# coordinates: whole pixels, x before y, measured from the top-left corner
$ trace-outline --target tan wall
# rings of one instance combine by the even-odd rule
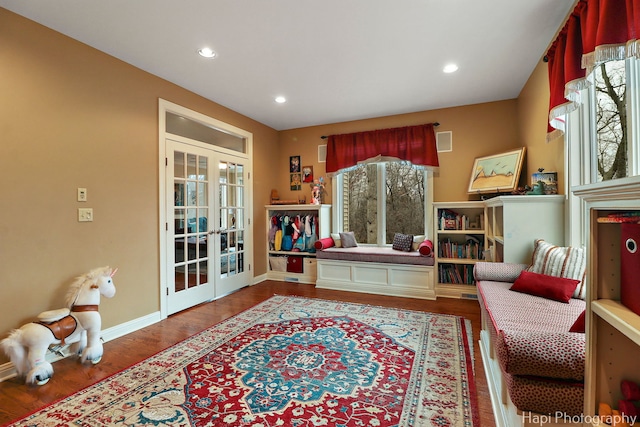
[[[528,174],[527,182],[529,183],[531,174],[542,168],[547,172],[558,172],[558,192],[564,195],[564,144],[562,138],[557,138],[548,143],[546,141],[548,117],[549,94],[548,73],[547,63],[540,61],[525,85],[518,99],[518,126],[520,139],[527,148],[527,159],[526,159]]]
[[[518,137],[517,124],[516,100],[496,102],[384,117],[380,118],[295,129],[280,132],[280,158],[274,166],[276,179],[273,184],[283,199],[297,200],[299,194],[305,194],[308,202],[310,198],[310,187],[304,184],[302,191],[290,191],[288,168],[289,156],[301,155],[301,164],[314,166],[314,176],[326,176],[325,163],[318,163],[317,147],[327,142],[319,137],[324,135],[348,133],[421,124],[435,122],[441,123],[436,131],[452,131],[453,151],[439,154],[440,169],[434,181],[434,201],[450,201],[475,200],[479,197],[467,194],[474,158],[506,151],[523,145]]]
[[[105,264],[120,268],[115,278],[117,293],[113,300],[104,300],[101,309],[104,327],[109,327],[159,310],[158,98],[162,98],[252,132],[254,141],[254,203],[257,208],[267,203],[269,187],[264,178],[272,172],[270,166],[278,151],[278,133],[272,129],[107,55],[0,8],[0,170],[3,186],[0,214],[0,337],[29,320],[40,311],[61,307],[68,283],[73,277]],[[254,257],[256,275],[266,272],[264,249],[266,236],[263,209],[255,209],[255,246],[260,253]],[[94,208],[94,223],[78,223],[77,207]],[[76,202],[76,187],[87,187],[88,203]]]
[[[436,122],[442,123],[437,131],[453,131],[453,152],[440,154],[440,170],[435,181],[435,201],[473,200],[466,192],[474,158],[526,145],[528,149],[527,169],[541,167],[562,172],[562,147],[544,143],[546,117],[546,67],[537,67],[519,99],[276,132],[272,129],[66,37],[0,8],[0,171],[4,183],[0,219],[0,336],[27,321],[40,311],[60,307],[68,282],[76,275],[106,264],[121,268],[114,280],[119,290],[114,300],[105,300],[100,310],[106,328],[159,310],[158,173],[158,140],[157,117],[159,97],[247,130],[254,134],[254,276],[266,273],[266,232],[263,206],[269,202],[271,188],[278,189],[282,198],[296,199],[303,193],[310,200],[310,188],[304,184],[302,191],[289,191],[288,156],[301,155],[301,166],[313,165],[315,177],[325,176],[324,164],[317,161],[317,146],[326,143],[319,136]],[[77,223],[77,207],[93,207],[96,220],[92,223]],[[76,187],[87,187],[89,201],[83,204],[76,201]]]

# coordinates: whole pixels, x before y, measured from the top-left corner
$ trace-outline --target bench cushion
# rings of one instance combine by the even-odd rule
[[[430,266],[434,266],[434,258],[422,256],[419,252],[403,252],[394,250],[390,247],[366,246],[359,246],[352,248],[341,248],[331,247],[318,251],[316,254],[317,259],[325,259],[358,262],[368,262],[417,265]]]
[[[509,290],[511,283],[505,282],[479,281],[477,285],[481,308],[489,316],[491,331],[501,368],[507,373],[517,375],[527,375],[561,379],[584,380],[585,334],[568,332],[572,325],[585,308],[585,300],[572,298],[568,304]]]

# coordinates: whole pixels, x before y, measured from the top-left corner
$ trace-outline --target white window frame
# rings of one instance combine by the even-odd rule
[[[386,228],[381,226],[386,224],[385,193],[386,169],[384,163],[377,163],[378,182],[377,191],[377,202],[378,220],[383,222],[378,224],[377,246],[390,246],[393,242],[386,242]],[[332,232],[337,233],[347,231],[343,229],[344,219],[343,184],[343,179],[344,175],[341,173],[336,175],[332,179],[332,204],[333,208],[332,223]],[[427,238],[432,239],[433,221],[433,171],[425,169],[425,191],[424,210],[425,214],[424,223],[424,233]]]
[[[586,244],[588,227],[583,223],[585,218],[583,203],[571,191],[572,187],[593,183],[597,181],[596,120],[595,89],[594,85],[590,85],[581,91],[581,102],[577,109],[568,114],[566,118],[566,129],[564,137],[565,149],[565,195],[567,193],[565,239],[567,244],[577,246]],[[628,176],[640,175],[640,59],[626,59],[626,84],[628,132]]]

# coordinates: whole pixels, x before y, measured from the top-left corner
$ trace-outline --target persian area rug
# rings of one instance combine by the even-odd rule
[[[127,369],[12,424],[18,426],[216,426],[287,427],[412,426],[479,426],[473,367],[471,322],[459,317],[333,301],[297,297],[276,296],[177,344]]]

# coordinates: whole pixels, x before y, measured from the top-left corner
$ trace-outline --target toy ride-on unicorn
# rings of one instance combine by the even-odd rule
[[[71,352],[80,355],[82,362],[88,361],[95,364],[102,360],[103,348],[100,338],[101,326],[101,317],[98,311],[101,295],[111,299],[115,294],[116,290],[112,279],[117,270],[105,267],[95,269],[84,275],[77,277],[70,286],[66,298],[66,308],[47,311],[40,314],[37,321],[24,325],[20,328],[12,331],[8,337],[0,341],[0,345],[15,367],[19,376],[26,376],[26,383],[42,385],[47,383],[53,374],[53,367],[45,358],[47,350],[52,346],[63,346],[71,343]]]

